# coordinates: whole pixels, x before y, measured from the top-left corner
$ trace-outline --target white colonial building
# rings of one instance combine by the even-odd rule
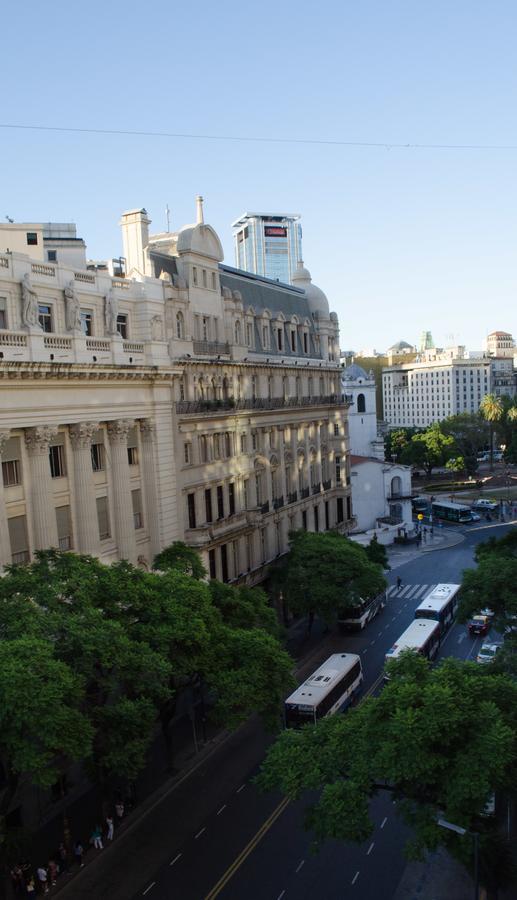
[[[341,391],[337,318],[301,263],[290,287],[223,265],[220,240],[212,227],[204,223],[200,197],[196,223],[174,232],[150,236],[146,210],[134,210],[121,216],[126,276],[113,278],[108,271],[88,269],[83,255],[54,262],[23,247],[23,235],[45,236],[44,226],[22,226],[0,228],[0,442],[4,488],[0,492],[0,564],[29,560],[36,549],[54,546],[93,554],[108,562],[122,558],[148,567],[159,550],[180,538],[199,549],[212,577],[253,582],[263,579],[268,562],[288,549],[288,531],[295,528],[349,530],[353,526],[348,453],[347,406]],[[13,249],[14,231],[22,243]]]

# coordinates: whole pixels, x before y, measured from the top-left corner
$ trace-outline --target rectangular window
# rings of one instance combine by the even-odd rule
[[[20,468],[20,460],[11,460],[9,461],[2,461],[2,467],[3,481],[4,487],[8,487],[17,485],[21,483]]]
[[[212,289],[215,290],[216,290],[217,286],[216,275],[213,271],[211,274]]]
[[[296,352],[296,331],[292,330],[290,334],[291,342],[291,350],[293,353]]]
[[[228,488],[228,494],[229,514],[230,516],[235,514],[235,483],[229,483]]]
[[[277,332],[277,336],[278,350],[281,351],[283,350],[283,329],[278,327]]]
[[[66,551],[73,549],[72,528],[71,524],[70,505],[59,507],[56,508],[56,516],[58,540],[59,550]]]
[[[187,495],[188,527],[192,529],[196,528],[196,520],[195,497],[195,493],[191,493]]]
[[[339,436],[340,431],[339,426],[340,425],[336,423],[335,425],[334,423],[334,436]]]
[[[117,314],[117,331],[124,340],[127,340],[128,336],[128,316],[125,314]]]
[[[191,462],[191,444],[189,443],[184,443],[184,463],[186,464],[190,464]]]
[[[222,581],[226,583],[229,581],[228,562],[227,545],[223,544],[221,547],[221,565]]]
[[[137,489],[132,491],[131,490],[133,513],[134,526],[135,530],[143,528],[142,503],[141,489]]]
[[[223,486],[218,484],[217,489],[217,509],[218,519],[223,519],[225,514],[224,511],[224,501]]]
[[[91,311],[81,309],[80,314],[81,328],[83,332],[86,336],[92,336],[93,332],[92,324],[93,320],[93,315]]]
[[[30,558],[27,530],[26,515],[13,517],[8,519],[8,528],[11,550],[11,557],[12,563],[17,564],[28,562]]]
[[[139,464],[137,427],[133,426],[128,433],[127,445],[128,463],[131,466],[135,466]]]
[[[246,341],[248,346],[251,347],[253,342],[253,327],[251,323],[247,323],[246,328]]]
[[[96,443],[92,443],[91,450],[92,468],[94,472],[105,471],[105,455],[104,444],[100,442]]]
[[[336,519],[337,523],[342,523],[344,519],[343,498],[337,498],[336,503]]]
[[[64,446],[61,444],[57,444],[49,446],[49,457],[51,476],[53,478],[65,477],[66,473],[65,456]]]
[[[244,432],[240,437],[240,447],[241,453],[246,453],[247,451],[247,436]]]
[[[47,261],[53,263],[57,262],[57,251],[55,250],[48,250],[47,253]]]
[[[107,496],[106,496],[96,498],[97,513],[99,532],[99,538],[101,541],[110,538],[111,535],[108,502]]]
[[[213,520],[212,497],[212,492],[210,488],[205,489],[205,514],[207,523],[211,523]]]
[[[302,511],[302,529],[307,532],[307,513],[304,509],[304,511]]]
[[[245,479],[243,482],[243,498],[244,508],[246,511],[249,507],[249,480]]]
[[[263,325],[262,330],[262,339],[263,347],[264,349],[268,349],[269,343],[269,329],[267,325]]]
[[[215,549],[210,549],[208,553],[209,563],[209,575],[211,579],[216,579],[216,562]]]
[[[303,334],[303,341],[304,353],[308,354],[308,335],[305,331]]]
[[[192,276],[193,284],[196,285],[197,285],[198,282],[197,269],[196,267],[193,267],[192,272]]]
[[[341,482],[341,457],[336,455],[335,460],[335,470],[336,484],[340,484]]]
[[[38,244],[38,237],[37,233],[33,232],[27,232],[26,235],[27,245],[33,246]]]
[[[203,287],[207,288],[207,273],[205,269],[203,269],[202,272],[202,279]]]
[[[44,332],[48,333],[52,331],[52,318],[51,305],[39,304],[38,309],[38,317],[39,323],[41,327]]]
[[[7,324],[6,303],[6,298],[0,298],[0,329],[7,329]]]

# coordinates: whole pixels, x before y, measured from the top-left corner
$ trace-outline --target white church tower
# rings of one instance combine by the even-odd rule
[[[353,455],[384,460],[384,442],[378,431],[376,405],[376,386],[373,374],[368,374],[358,364],[353,364],[344,369],[341,377],[342,393],[351,398],[352,402],[348,411],[350,453]]]

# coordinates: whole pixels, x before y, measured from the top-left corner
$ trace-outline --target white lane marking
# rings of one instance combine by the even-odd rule
[[[400,598],[409,599],[406,595],[411,591],[412,587],[412,585],[408,585],[404,587],[397,593]]]
[[[151,888],[155,886],[156,882],[152,882],[146,889],[143,893],[142,896],[145,896],[151,889]]]
[[[195,839],[198,839],[206,830],[206,826],[205,826],[195,835]]]
[[[388,630],[389,629],[389,625],[386,625],[384,629],[384,630]]]
[[[415,596],[415,598],[420,597],[421,597],[426,593],[428,589],[428,585],[423,584]]]
[[[227,805],[225,804],[218,810],[217,815],[218,816],[226,809]]]
[[[391,621],[394,622],[396,620],[396,616],[392,617]]]
[[[354,876],[354,877],[352,880],[351,884],[354,885],[358,878],[360,873],[359,869]]]
[[[469,660],[471,657],[475,649],[477,649],[478,642],[479,638],[476,638],[473,643],[466,657],[465,656],[465,660]]]
[[[296,873],[298,873],[301,869],[303,866],[305,862],[304,858],[299,864],[296,870]]]
[[[375,644],[375,640],[373,640],[370,642],[370,646],[373,646]]]
[[[368,850],[366,855],[370,855],[371,852],[374,846],[374,842],[372,842]]]
[[[241,792],[246,786],[245,784],[242,784],[236,792],[237,794]]]
[[[278,900],[282,900],[285,894],[285,888],[280,894],[277,899]]]
[[[457,642],[460,645],[465,638],[467,633],[463,632],[459,635]]]
[[[364,655],[367,651],[367,648],[365,648],[361,651]]]
[[[388,589],[387,593],[387,597],[391,597],[395,592],[396,591],[396,587],[393,585]]]
[[[387,821],[387,817],[385,817],[382,822],[380,828],[383,829]]]
[[[172,866],[179,860],[182,855],[182,853],[181,852],[176,855],[176,857],[168,864],[171,866]]]

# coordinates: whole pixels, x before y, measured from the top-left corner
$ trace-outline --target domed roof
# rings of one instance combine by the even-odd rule
[[[302,259],[297,263],[297,268],[291,279],[294,286],[304,290],[308,301],[309,308],[311,313],[316,313],[323,318],[329,318],[329,305],[328,300],[325,294],[322,290],[312,283],[310,271],[304,267]]]
[[[214,229],[210,225],[202,224],[189,225],[185,226],[178,232],[177,243],[177,251],[179,254],[184,253],[194,253],[209,257],[218,261],[222,261],[224,256],[220,241]]]
[[[404,341],[399,341],[395,343],[395,344],[388,348],[388,350],[397,351],[403,350],[406,349],[412,350],[414,346]]]
[[[361,379],[368,380],[368,376],[364,369],[360,366],[356,364],[352,364],[342,371],[341,381],[355,381]]]

